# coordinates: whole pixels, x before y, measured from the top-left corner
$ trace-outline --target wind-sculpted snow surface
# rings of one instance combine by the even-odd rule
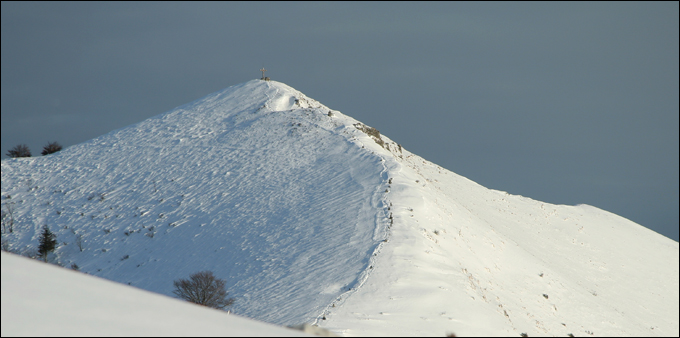
[[[326,309],[323,327],[348,336],[433,336],[451,334],[462,336],[546,336],[678,336],[679,259],[678,243],[619,216],[588,205],[571,206],[550,204],[486,188],[404,150],[389,163],[388,193],[386,197],[392,222],[387,243],[377,256],[369,279],[350,297]]]
[[[281,83],[254,80],[216,93],[169,112],[46,157],[2,160],[2,209],[13,211],[14,232],[3,234],[3,247],[26,255],[36,248],[41,226],[49,225],[61,244],[52,258],[67,266],[76,263],[84,272],[171,296],[172,281],[206,269],[225,279],[237,314],[277,324],[312,322],[340,334],[360,336],[411,335],[440,336],[451,332],[461,336],[555,335],[559,336],[678,335],[678,243],[611,213],[586,205],[570,206],[549,204],[487,188],[414,155],[367,125],[328,108]]]
[[[212,270],[217,277],[226,279],[228,291],[237,300],[232,310],[238,314],[278,324],[296,324],[313,320],[327,304],[356,285],[377,245],[384,239],[382,192],[384,176],[381,158],[353,143],[351,135],[362,136],[351,124],[357,122],[335,111],[332,118],[328,116],[329,109],[283,84],[256,80],[232,87],[166,113],[46,157],[3,160],[2,165],[2,204],[13,203],[17,222],[14,233],[7,235],[14,251],[25,251],[37,243],[37,229],[44,224],[49,225],[62,244],[57,251],[58,260],[69,267],[74,262],[86,273],[172,296],[172,281],[202,270]],[[76,243],[79,235],[82,239],[82,253]]]

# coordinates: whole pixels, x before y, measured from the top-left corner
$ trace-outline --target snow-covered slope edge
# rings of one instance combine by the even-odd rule
[[[310,336],[298,331],[233,315],[124,285],[15,255],[1,252],[2,336],[83,336],[88,337],[109,336]]]
[[[443,335],[450,332],[462,336],[548,335],[605,336],[678,336],[678,243],[624,218],[588,205],[570,206],[549,204],[500,191],[488,189],[404,150],[390,156],[385,154],[389,186],[385,199],[388,204],[391,222],[388,243],[382,247],[370,271],[371,277],[350,297],[328,307],[319,325],[346,335]]]

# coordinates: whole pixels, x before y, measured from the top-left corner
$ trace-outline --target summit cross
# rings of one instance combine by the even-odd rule
[[[264,77],[266,69],[264,67],[259,71],[262,71],[262,79],[265,79],[265,75]]]

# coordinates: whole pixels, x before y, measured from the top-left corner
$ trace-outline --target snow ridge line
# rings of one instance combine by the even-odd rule
[[[391,226],[390,210],[391,202],[387,197],[390,185],[389,170],[386,165],[386,158],[382,155],[377,154],[381,159],[382,169],[380,175],[382,178],[381,184],[378,185],[375,191],[372,202],[373,206],[377,208],[381,206],[381,212],[376,213],[375,220],[375,228],[373,238],[378,241],[375,245],[371,253],[364,269],[358,276],[356,280],[348,286],[348,290],[340,295],[319,314],[311,324],[316,325],[330,315],[333,308],[343,304],[348,298],[359,290],[363,286],[370,276],[372,272],[376,262],[378,254],[382,251],[383,246],[389,241]]]
[[[375,216],[375,227],[373,233],[373,238],[376,242],[373,247],[363,269],[354,280],[346,286],[347,290],[336,298],[322,310],[320,314],[313,320],[312,325],[317,325],[331,313],[332,308],[345,302],[345,300],[361,288],[368,279],[373,269],[378,255],[389,238],[391,225],[390,210],[390,202],[387,197],[390,185],[389,169],[386,163],[389,157],[367,147],[352,134],[357,133],[363,133],[351,125],[357,121],[339,122],[344,126],[339,131],[337,123],[325,125],[322,116],[329,116],[325,111],[332,111],[327,107],[317,102],[318,107],[310,106],[309,99],[304,94],[297,92],[294,97],[310,107],[292,107],[291,111],[298,111],[304,116],[312,117],[305,120],[313,126],[329,132],[343,136],[349,142],[369,153],[380,158],[382,168],[380,173],[381,181],[376,187],[371,200],[371,207],[379,209]],[[278,111],[272,105],[279,95],[280,89],[276,88],[276,95],[272,98],[268,93],[264,108],[272,112]],[[312,111],[312,116],[307,115]],[[347,133],[349,126],[351,131]],[[270,83],[266,84],[271,87]]]
[[[389,169],[386,163],[389,159],[387,155],[371,149],[356,138],[356,133],[364,134],[352,125],[357,121],[338,121],[345,127],[338,130],[337,122],[328,125],[323,117],[330,116],[325,111],[332,111],[327,107],[317,102],[313,106],[309,101],[314,101],[297,91],[293,96],[296,100],[296,106],[289,110],[299,112],[302,116],[307,116],[306,121],[315,127],[336,134],[341,135],[349,142],[368,153],[379,157],[382,168],[380,173],[381,181],[376,187],[371,198],[371,207],[378,209],[375,215],[375,226],[372,237],[375,243],[369,253],[364,268],[353,281],[346,286],[347,290],[329,303],[313,321],[311,325],[317,325],[331,313],[332,308],[341,304],[365,284],[372,272],[378,255],[389,238],[391,225],[390,210],[390,202],[387,197],[390,185]],[[272,97],[265,91],[267,99],[263,108],[273,112],[277,111],[276,102],[279,98],[280,90],[276,88],[276,94]],[[306,106],[299,105],[298,100]],[[351,133],[346,132],[350,126]],[[271,88],[272,84],[266,83]]]

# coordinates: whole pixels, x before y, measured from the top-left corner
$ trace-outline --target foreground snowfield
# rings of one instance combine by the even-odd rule
[[[76,263],[83,272],[170,296],[173,280],[206,269],[227,280],[228,290],[237,300],[232,310],[237,314],[277,324],[314,323],[344,335],[506,335],[678,335],[678,243],[618,216],[590,206],[553,205],[486,188],[408,152],[383,135],[281,83],[253,80],[224,90],[155,117],[45,157],[2,160],[2,204],[14,208],[15,232],[3,234],[3,242],[14,252],[29,254],[35,251],[40,227],[48,223],[61,244],[53,258],[66,266]]]
[[[153,293],[26,258],[2,252],[2,336],[85,336],[251,336],[310,336],[298,331],[256,321],[174,299]]]

